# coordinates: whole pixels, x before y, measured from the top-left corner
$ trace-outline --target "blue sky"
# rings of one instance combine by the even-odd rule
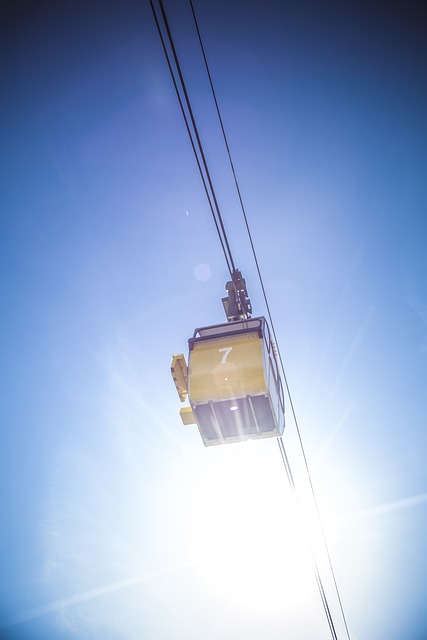
[[[2,383],[0,636],[9,640],[140,639],[149,640],[205,638],[321,640],[330,636],[299,529],[298,519],[275,440],[205,449],[195,427],[180,426],[179,403],[169,372],[171,354],[184,351],[195,327],[224,321],[221,303],[227,271],[153,21],[148,2],[11,2],[2,22],[2,144],[1,163]],[[382,8],[379,3],[251,2],[194,2],[270,304],[352,640],[424,640],[427,636],[425,536],[427,527],[426,406],[427,359],[426,204],[426,54],[421,15],[413,2]],[[166,5],[237,267],[245,274],[255,316],[266,312],[186,1]],[[288,400],[284,442],[305,503],[306,481]],[[341,639],[345,636],[322,549],[318,557]]]

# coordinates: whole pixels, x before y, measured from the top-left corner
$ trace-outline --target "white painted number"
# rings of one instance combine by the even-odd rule
[[[225,364],[228,356],[232,349],[232,347],[227,347],[223,348],[221,348],[220,347],[219,352],[224,354],[223,355],[221,361],[222,364]]]

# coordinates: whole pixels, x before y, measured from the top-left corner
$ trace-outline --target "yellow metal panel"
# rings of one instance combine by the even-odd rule
[[[171,373],[181,402],[184,402],[188,393],[188,371],[186,362],[183,354],[179,354],[172,357],[171,369]]]
[[[191,407],[184,407],[180,409],[180,414],[183,425],[196,424],[196,419],[192,410]]]
[[[189,397],[192,405],[212,401],[267,393],[267,389],[264,375],[262,351],[262,340],[256,332],[203,340],[195,342],[189,358]]]

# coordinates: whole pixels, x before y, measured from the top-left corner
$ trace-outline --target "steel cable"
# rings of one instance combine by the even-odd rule
[[[321,529],[322,537],[341,613],[344,623],[348,639],[350,640],[350,635],[337,582],[330,555],[323,526],[311,476],[294,405],[283,362],[279,346],[274,323],[255,248],[246,212],[236,174],[227,137],[206,55],[194,7],[192,0],[189,0],[194,22],[214,101],[220,126],[229,160],[250,244],[270,323],[288,396],[306,471],[309,481],[310,488],[314,503],[317,516]],[[296,489],[288,462],[287,467],[288,478],[292,478],[291,486],[296,493]],[[282,447],[284,453],[284,445],[281,436],[279,439],[279,448]],[[328,612],[327,615],[328,621],[330,614],[329,607],[327,607]],[[321,590],[324,596],[323,584]]]
[[[170,57],[154,5],[153,0],[149,0],[168,66],[197,164],[222,248],[230,275],[235,268],[234,262],[206,159],[183,76],[175,46],[162,0],[158,0],[164,26],[175,65],[188,114],[186,112]],[[207,74],[231,168],[255,264],[273,335],[297,433],[300,447],[318,520],[320,524],[323,541],[348,639],[350,640],[350,635],[322,523],[312,480],[296,414],[278,342],[275,327],[250,228],[234,166],[228,141],[214,87],[192,0],[189,1]],[[313,550],[310,548],[314,574],[333,640],[338,640],[328,601]],[[298,495],[293,476],[286,453],[282,437],[278,437],[277,441],[289,483],[299,504]],[[188,115],[190,119],[193,131],[191,130]]]
[[[171,32],[162,0],[158,0],[162,18],[178,76],[179,82],[188,112],[188,117],[185,110],[178,83],[172,64],[157,14],[154,5],[153,0],[149,0],[165,56],[172,79],[191,144],[216,228],[230,275],[234,272],[235,268],[234,262],[214,188],[191,104],[186,87],[173,38]],[[190,127],[189,118],[191,122],[192,128]]]

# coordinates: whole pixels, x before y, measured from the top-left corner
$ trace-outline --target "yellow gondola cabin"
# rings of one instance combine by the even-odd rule
[[[189,359],[188,370],[183,355],[174,356],[172,363],[172,374],[182,402],[188,396],[190,407],[181,408],[181,417],[184,424],[197,423],[203,442],[207,446],[282,435],[284,428],[284,397],[275,354],[265,318],[259,317],[196,329],[193,336],[189,341]]]

